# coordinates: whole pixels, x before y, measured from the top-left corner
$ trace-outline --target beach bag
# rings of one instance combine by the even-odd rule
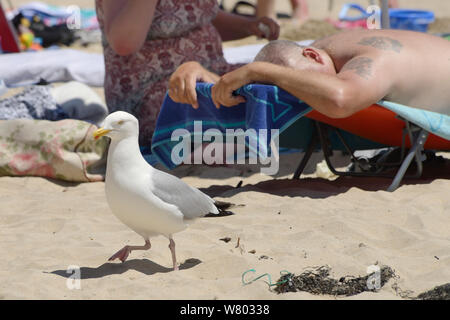
[[[94,140],[92,134],[98,128],[94,125],[84,121],[69,119],[54,121],[26,119],[15,119],[13,120],[0,120],[0,176],[37,176],[75,182],[102,181],[105,162],[103,157],[107,148],[107,143],[105,139]]]

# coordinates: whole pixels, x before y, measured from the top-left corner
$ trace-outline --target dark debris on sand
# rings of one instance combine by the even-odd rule
[[[443,285],[435,287],[434,289],[425,292],[418,295],[416,299],[425,300],[450,300],[450,283],[448,283]]]
[[[278,293],[305,291],[315,295],[324,294],[336,296],[352,296],[367,291],[375,292],[375,289],[369,289],[367,282],[369,278],[372,274],[362,277],[357,277],[349,276],[343,277],[338,280],[330,277],[330,267],[326,266],[322,266],[313,269],[305,271],[301,275],[289,274],[284,275],[277,281],[278,285],[273,289]],[[392,278],[396,276],[394,272],[389,266],[382,266],[380,269],[380,282],[381,287]]]

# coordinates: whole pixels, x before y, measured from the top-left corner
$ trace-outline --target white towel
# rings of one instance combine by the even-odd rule
[[[103,86],[105,70],[103,56],[102,54],[87,53],[79,50],[67,49],[56,49],[54,50],[46,50],[35,52],[29,52],[9,54],[0,54],[0,78],[5,82],[6,86],[11,87],[23,86],[37,83],[41,78],[49,82],[57,82],[76,81],[84,83],[88,85],[99,87]]]

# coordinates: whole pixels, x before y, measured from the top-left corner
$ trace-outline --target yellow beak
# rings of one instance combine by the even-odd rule
[[[100,128],[95,131],[94,131],[93,135],[95,140],[96,140],[101,137],[110,132],[112,130],[101,128]]]

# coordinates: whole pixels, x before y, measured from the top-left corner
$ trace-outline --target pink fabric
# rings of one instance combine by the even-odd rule
[[[211,23],[219,11],[217,0],[165,0],[158,2],[152,24],[148,33],[147,40],[137,53],[124,57],[116,54],[108,44],[104,36],[103,41],[105,64],[105,93],[107,105],[110,112],[121,110],[134,114],[140,120],[140,143],[149,145],[155,127],[158,114],[168,87],[168,79],[178,66],[187,61],[197,61],[209,70],[218,74],[223,74],[237,67],[227,64],[223,56],[221,39],[219,33]],[[99,23],[102,30],[104,26],[102,4],[103,0],[96,0],[96,7]]]
[[[98,127],[86,122],[73,119],[55,121],[24,119],[16,119],[12,120],[0,120],[0,176],[37,176],[77,182],[103,181],[103,175],[90,172],[93,166],[98,165],[107,147],[107,143],[105,139],[94,140],[93,133]]]

